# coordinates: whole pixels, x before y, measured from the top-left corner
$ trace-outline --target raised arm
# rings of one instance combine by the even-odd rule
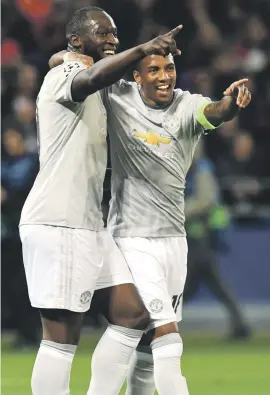
[[[75,101],[82,101],[89,95],[95,92],[113,84],[123,77],[128,68],[135,62],[153,53],[158,53],[165,56],[171,52],[174,55],[178,55],[182,53],[177,48],[174,38],[182,28],[182,24],[166,34],[161,35],[146,43],[125,51],[119,54],[104,58],[88,68],[83,70],[74,77],[71,88],[72,96]],[[65,56],[65,52],[62,51],[50,59],[50,66],[61,64]]]
[[[135,62],[144,57],[144,51],[142,46],[138,46],[116,55],[102,59],[88,68],[77,74],[73,80],[71,88],[72,96],[75,101],[83,101],[91,94],[113,84],[123,77],[128,68]]]
[[[216,127],[220,125],[224,122],[229,121],[235,117],[240,109],[243,109],[248,106],[251,100],[251,94],[245,84],[249,79],[242,79],[231,84],[229,88],[225,89],[224,96],[220,101],[210,103],[205,106],[204,111],[204,115],[210,124]]]

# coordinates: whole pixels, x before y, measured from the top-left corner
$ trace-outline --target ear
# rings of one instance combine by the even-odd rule
[[[80,37],[76,34],[72,34],[70,38],[70,44],[71,44],[73,48],[77,49],[81,49],[82,45],[82,43]]]
[[[141,85],[141,76],[139,72],[135,70],[133,71],[133,75],[135,82],[139,85]]]

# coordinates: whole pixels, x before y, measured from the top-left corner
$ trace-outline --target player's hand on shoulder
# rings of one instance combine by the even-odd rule
[[[77,53],[67,51],[66,49],[55,54],[50,58],[49,62],[49,66],[51,69],[60,65],[65,62],[74,61],[84,64],[87,68],[92,66],[94,62],[92,57],[91,57]]]
[[[60,65],[64,62],[64,55],[68,52],[65,50],[61,50],[63,51],[60,51],[51,56],[51,58],[49,60],[49,65],[50,69],[52,69]]]
[[[236,99],[236,103],[239,108],[244,108],[248,106],[251,101],[251,93],[248,88],[245,84],[249,80],[246,78],[234,82],[223,92],[224,96],[234,96]]]
[[[87,67],[91,67],[94,63],[94,61],[92,57],[85,55],[77,53],[71,52],[66,52],[63,57],[64,62],[71,61],[76,61],[83,64]]]
[[[177,47],[175,39],[176,35],[182,30],[183,26],[184,25],[180,25],[178,26],[167,33],[162,35],[157,36],[157,37],[150,41],[144,44],[142,44],[142,49],[144,56],[148,56],[154,54],[158,54],[163,56],[167,56],[170,52],[173,55],[179,55],[182,53],[181,52]]]

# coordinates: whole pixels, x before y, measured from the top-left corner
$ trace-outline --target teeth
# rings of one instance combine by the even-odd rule
[[[103,52],[107,55],[113,55],[116,53],[112,50],[106,50]]]
[[[162,86],[158,86],[157,89],[161,90],[165,90],[169,88],[169,85],[164,85]]]

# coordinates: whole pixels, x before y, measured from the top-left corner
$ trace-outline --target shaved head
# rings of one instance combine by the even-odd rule
[[[66,28],[66,36],[68,40],[68,50],[77,52],[92,57],[95,62],[107,56],[115,55],[119,42],[117,35],[117,29],[112,17],[102,9],[94,6],[90,6],[76,10],[67,23]]]
[[[90,6],[88,7],[82,8],[75,11],[71,16],[66,25],[66,37],[69,41],[71,35],[77,34],[79,35],[82,29],[86,26],[92,25],[91,24],[91,17],[93,14],[93,18],[95,13],[104,13],[106,14],[104,10],[101,8],[94,6]]]

